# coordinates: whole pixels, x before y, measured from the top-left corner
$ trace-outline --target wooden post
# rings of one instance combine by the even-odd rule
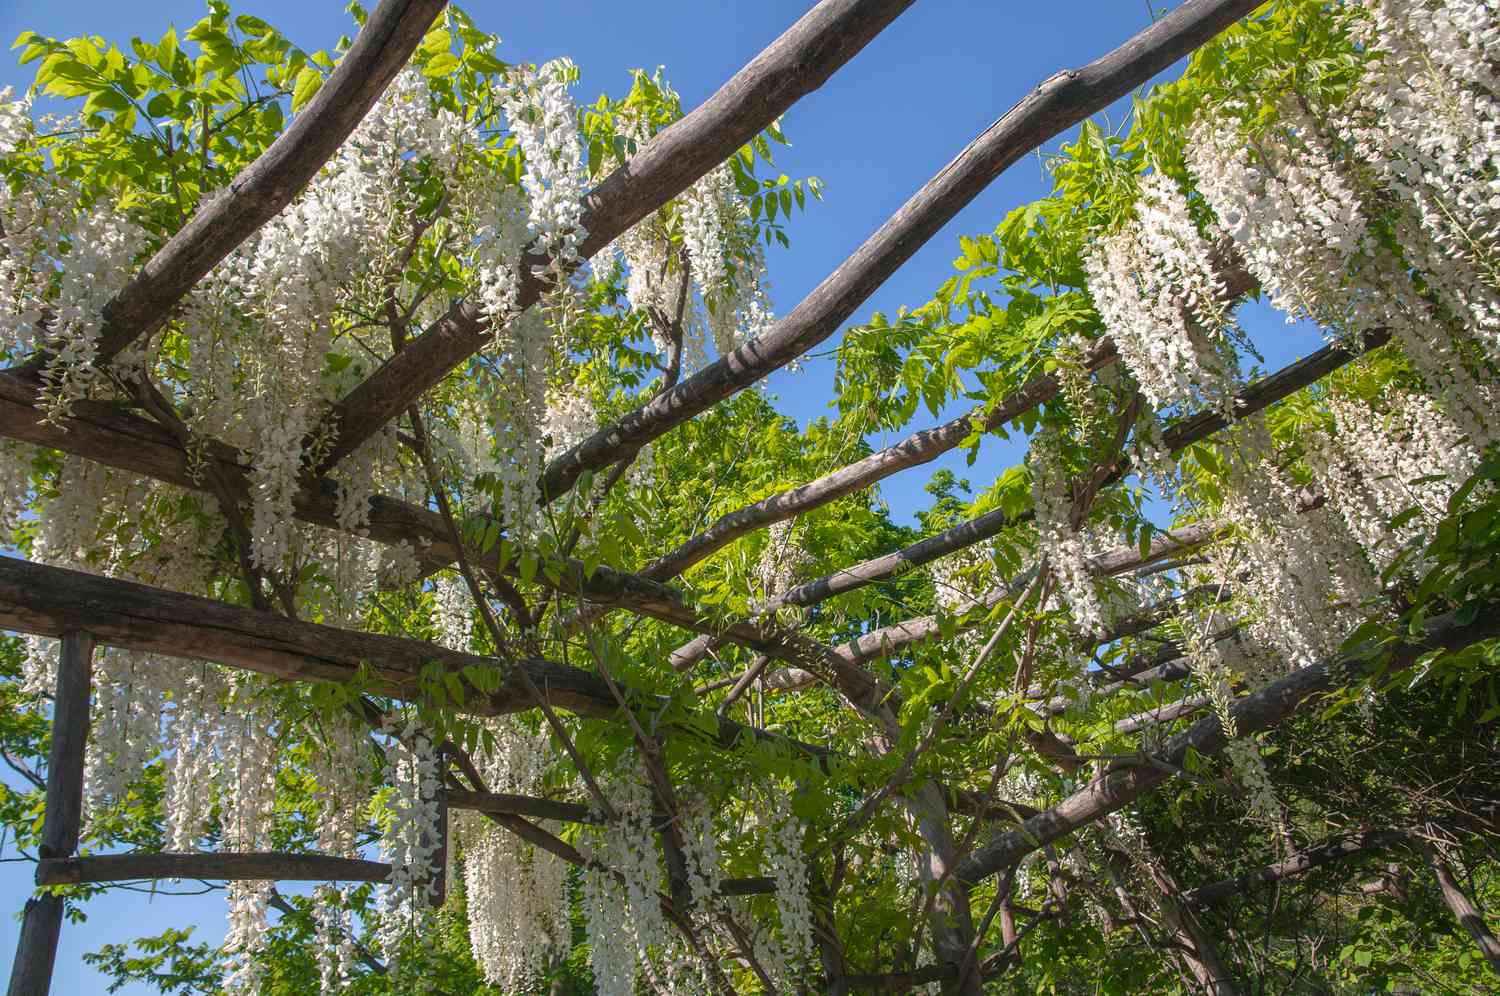
[[[1486,923],[1480,911],[1457,883],[1447,862],[1437,848],[1424,840],[1421,847],[1439,885],[1444,901],[1460,924],[1472,937],[1493,973],[1500,977],[1500,942]]]
[[[85,750],[89,727],[91,662],[95,642],[90,634],[70,630],[62,635],[47,778],[44,821],[39,857],[43,859],[67,858],[76,850],[81,826]],[[64,909],[64,898],[48,893],[27,900],[7,996],[45,996],[50,988]]]
[[[1240,996],[1241,989],[1220,953],[1217,943],[1191,907],[1182,901],[1180,888],[1174,877],[1156,857],[1146,853],[1146,870],[1158,890],[1158,901],[1164,920],[1181,946],[1180,956],[1205,992],[1215,996]]]

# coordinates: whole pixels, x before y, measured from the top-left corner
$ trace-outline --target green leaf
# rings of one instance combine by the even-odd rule
[[[298,111],[308,103],[315,95],[322,84],[323,80],[321,73],[310,67],[305,67],[298,74],[293,89],[291,108],[294,112]]]

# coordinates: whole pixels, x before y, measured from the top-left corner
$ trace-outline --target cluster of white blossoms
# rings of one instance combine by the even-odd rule
[[[257,567],[269,571],[284,570],[297,547],[294,505],[309,446],[319,445],[311,435],[342,385],[325,374],[330,356],[354,347],[340,341],[341,311],[394,257],[406,233],[395,220],[417,184],[418,164],[427,163],[447,175],[471,137],[465,124],[449,110],[434,110],[427,86],[419,72],[401,72],[360,125],[302,194],[215,268],[193,294],[187,327],[195,360],[194,398],[208,426],[223,426],[223,438],[244,448],[251,456],[251,556]]]
[[[1275,649],[1286,668],[1303,668],[1327,658],[1361,617],[1360,610],[1380,597],[1380,583],[1364,553],[1339,516],[1326,508],[1307,509],[1276,464],[1277,450],[1262,419],[1257,416],[1235,424],[1221,513],[1235,528],[1234,543],[1208,550],[1210,581],[1220,589],[1241,596],[1239,603],[1250,608],[1249,630],[1258,644]]]
[[[509,991],[521,987],[544,969],[550,955],[565,950],[570,939],[567,918],[567,868],[560,858],[519,839],[512,833],[472,816],[458,827],[464,854],[464,872],[471,949],[487,981]],[[553,764],[546,727],[533,731],[516,719],[501,717],[486,720],[484,750],[474,759],[489,791],[540,796],[543,779]]]
[[[1088,635],[1102,633],[1106,623],[1104,609],[1089,569],[1088,554],[1083,537],[1071,521],[1073,499],[1071,485],[1061,461],[1056,430],[1048,427],[1035,437],[1027,457],[1032,483],[1032,497],[1039,552],[1056,581],[1061,595],[1073,611],[1073,622],[1081,634]]]
[[[757,604],[765,604],[784,594],[798,583],[812,562],[812,557],[794,536],[796,519],[788,519],[774,522],[766,532],[766,544],[752,571],[752,581],[763,597],[757,600]]]
[[[777,979],[790,980],[797,976],[801,965],[815,957],[812,909],[809,896],[808,864],[803,854],[804,826],[792,811],[790,795],[779,784],[764,785],[763,808],[758,817],[765,830],[764,841],[766,870],[775,883],[775,896],[780,933],[779,942],[767,945],[773,954],[772,965],[767,967]]]
[[[689,891],[694,909],[701,912],[712,909],[723,880],[723,873],[715,828],[715,810],[706,797],[695,794],[679,801],[679,827],[681,832]]]
[[[577,69],[566,58],[553,60],[539,67],[523,66],[514,68],[502,99],[510,133],[516,140],[526,160],[522,180],[529,204],[529,226],[545,251],[559,263],[572,263],[586,234],[579,226],[587,187],[583,145],[579,134],[577,110],[568,93],[568,86]]]
[[[1243,106],[1230,104],[1200,118],[1190,133],[1187,158],[1198,186],[1273,304],[1293,318],[1308,318],[1343,337],[1382,330],[1391,333],[1437,400],[1477,447],[1495,441],[1500,401],[1492,378],[1477,361],[1480,349],[1491,349],[1500,274],[1491,176],[1497,148],[1493,126],[1482,121],[1494,106],[1475,53],[1493,53],[1494,32],[1455,27],[1486,22],[1476,9],[1493,5],[1465,0],[1387,6],[1374,0],[1366,41],[1378,49],[1369,74],[1356,87],[1346,106],[1318,115],[1291,99],[1278,109],[1275,124],[1248,133]],[[1467,79],[1427,59],[1430,49],[1413,38],[1455,40]],[[1389,250],[1371,231],[1371,216],[1390,213],[1396,205],[1394,227],[1403,257]],[[1459,125],[1452,122],[1453,105],[1469,108]],[[1431,305],[1419,289],[1425,286],[1440,306]],[[1428,177],[1442,189],[1423,192]]]
[[[565,911],[567,866],[558,858],[521,840],[511,832],[472,817],[465,832],[464,874],[471,950],[486,981],[507,991],[518,991],[537,977],[551,957],[566,950],[570,937]]]
[[[662,888],[661,858],[656,838],[651,791],[633,753],[626,754],[608,781],[609,797],[620,818],[612,824],[586,832],[579,840],[579,849],[592,863],[583,873],[583,904],[590,951],[590,964],[599,996],[633,996],[640,965],[648,961],[651,950],[665,950],[670,940],[658,895]]]
[[[429,733],[413,721],[402,724],[386,716],[385,731],[390,737],[385,751],[392,789],[389,820],[380,843],[381,856],[391,865],[390,879],[379,888],[377,940],[391,963],[397,962],[401,943],[425,910],[435,905],[446,870],[439,865],[443,841],[437,831],[441,817],[440,809],[441,769],[437,752]]]
[[[231,851],[269,851],[274,810],[277,739],[273,718],[259,682],[241,682],[221,718],[213,774],[219,788],[223,849]],[[272,885],[266,881],[241,881],[227,883],[228,930],[221,950],[226,960],[225,990],[231,993],[258,994],[265,966],[258,956],[264,948],[268,931],[267,905]]]
[[[1436,4],[1370,0],[1362,5],[1363,17],[1353,17],[1355,36],[1373,53],[1364,76],[1354,93],[1341,134],[1397,197],[1401,215],[1395,229],[1404,255],[1422,272],[1429,288],[1449,313],[1485,343],[1492,357],[1500,357],[1500,199],[1496,196],[1494,174],[1500,152],[1500,7],[1492,0],[1446,0]]]
[[[1468,442],[1454,421],[1426,395],[1395,390],[1387,392],[1378,408],[1349,398],[1329,398],[1334,425],[1333,433],[1309,433],[1306,457],[1321,490],[1375,567],[1384,571],[1406,545],[1427,534],[1446,514],[1449,497],[1479,467],[1480,452]]]
[[[1226,288],[1214,269],[1209,242],[1194,223],[1185,197],[1173,179],[1157,171],[1141,178],[1135,218],[1117,232],[1103,237],[1085,257],[1089,291],[1124,364],[1154,408],[1182,405],[1204,400],[1217,407],[1227,405],[1233,394],[1235,361],[1223,330],[1230,323]]]
[[[99,374],[95,361],[105,305],[133,276],[135,259],[146,244],[146,232],[106,201],[80,206],[80,191],[70,181],[48,174],[0,184],[0,349],[18,359],[45,349],[50,355],[43,370],[45,408],[50,419],[67,417],[73,400],[86,396]],[[20,123],[16,114],[25,112],[25,102],[10,102],[0,95],[0,155],[9,155],[32,138],[31,122]]]
[[[0,157],[10,156],[31,139],[33,128],[30,108],[31,101],[29,96],[13,99],[13,87],[7,86],[0,89]]]

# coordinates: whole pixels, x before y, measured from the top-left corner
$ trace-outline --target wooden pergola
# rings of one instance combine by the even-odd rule
[[[391,870],[381,863],[311,854],[234,853],[77,856],[93,648],[105,645],[218,663],[288,681],[343,682],[367,667],[376,694],[415,697],[421,670],[435,662],[466,684],[466,710],[487,716],[553,707],[590,719],[619,720],[622,699],[609,676],[535,657],[507,668],[496,690],[481,692],[464,678],[465,669],[497,662],[420,641],[351,631],[147,586],[11,559],[0,559],[0,626],[62,639],[37,885],[171,878],[381,881]],[[1087,64],[1049,76],[975,138],[771,330],[658,393],[652,400],[548,463],[540,485],[546,502],[566,495],[586,473],[608,470],[681,424],[805,354],[835,333],[885,280],[1008,166],[1170,66],[1259,6],[1262,0],[1188,0],[1117,49]],[[832,647],[776,624],[776,608],[813,605],[980,543],[1020,520],[1000,510],[789,590],[759,613],[727,622],[685,598],[672,579],[740,537],[829,503],[958,447],[977,427],[996,428],[1060,394],[1058,378],[1042,373],[999,403],[920,432],[823,476],[729,513],[636,573],[565,560],[533,579],[597,612],[623,611],[672,624],[688,634],[670,662],[685,673],[720,643],[748,648],[759,657],[734,687],[740,691],[772,662],[828,684],[882,732],[899,734],[897,694],[865,664],[940,635],[937,617],[914,617]],[[321,90],[270,148],[162,247],[105,309],[97,362],[101,367],[161,327],[190,288],[288,204],[345,140],[408,60],[445,4],[440,0],[382,0]],[[911,0],[823,0],[698,107],[652,139],[587,194],[579,259],[588,259],[730,156],[846,63],[911,4]],[[1211,756],[1226,745],[1218,720],[1209,715],[1167,742],[1151,764],[1114,765],[1044,813],[1005,807],[995,818],[1017,823],[951,867],[950,812],[976,812],[976,799],[940,790],[923,797],[936,829],[923,831],[944,903],[957,913],[951,935],[934,938],[940,964],[914,973],[863,977],[849,972],[833,944],[822,952],[830,991],[891,990],[931,980],[976,993],[979,979],[1006,966],[1010,948],[976,967],[960,957],[975,938],[966,894],[972,885],[1014,867],[1020,858],[1126,805],[1168,779],[1190,750]],[[242,509],[249,473],[237,449],[213,440],[186,440],[179,431],[121,404],[82,399],[61,422],[43,420],[39,357],[0,372],[0,434],[187,489],[212,492]],[[320,466],[306,470],[295,505],[299,520],[339,530],[332,468],[492,340],[482,308],[461,300],[336,404],[328,416],[333,444]],[[456,757],[443,802],[472,810],[571,863],[587,860],[537,821],[597,821],[589,805],[488,792],[471,765]],[[411,543],[430,572],[455,563],[464,554],[440,511],[380,494],[372,500],[367,536],[383,544]],[[1236,702],[1232,711],[1241,734],[1275,726],[1311,696],[1373,664],[1351,658],[1299,670]],[[21,996],[48,992],[63,909],[63,899],[47,892],[29,900],[9,992]],[[1352,361],[1353,350],[1333,345],[1247,386],[1235,400],[1241,414],[1261,410]],[[1181,556],[1218,535],[1209,524],[1095,558],[1091,569],[1104,577]],[[1464,623],[1439,619],[1426,636],[1385,654],[1379,666],[1399,669],[1434,647],[1461,647],[1500,632],[1500,611]],[[666,732],[728,745],[745,736],[777,739],[817,760],[828,752],[731,721],[721,712],[707,728]],[[1174,453],[1225,428],[1225,416],[1211,410],[1171,425],[1165,441]],[[1186,676],[1170,651],[1098,677],[1101,690],[1119,690],[1133,675]],[[520,308],[535,304],[545,289],[536,251],[526,258]],[[1123,622],[1108,640],[1156,626],[1169,607]],[[769,878],[728,880],[726,895],[772,891]],[[1226,283],[1231,300],[1254,290],[1253,280],[1231,265]],[[491,551],[480,567],[518,577],[520,564]],[[1325,861],[1379,842],[1334,842],[1314,857]],[[1107,340],[1086,359],[1092,371],[1117,361]],[[1096,491],[1121,475],[1118,459],[1088,483]],[[1209,903],[1219,894],[1211,886],[1189,901]],[[1379,331],[1367,334],[1366,348],[1386,341]]]

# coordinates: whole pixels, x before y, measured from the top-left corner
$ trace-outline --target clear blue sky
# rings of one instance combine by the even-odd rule
[[[1150,22],[1149,0],[1068,0],[1062,3],[1023,3],[1007,0],[920,0],[852,62],[788,113],[783,127],[793,146],[778,153],[778,165],[790,175],[822,177],[827,195],[792,228],[793,249],[770,254],[773,299],[781,313],[789,310],[961,148],[1037,83],[1061,68],[1081,64],[1117,45]],[[567,54],[583,69],[579,99],[622,90],[630,68],[663,66],[689,108],[703,99],[807,9],[809,0],[764,0],[754,3],[648,0],[632,3],[575,0],[569,3],[471,3],[465,6],[483,28],[501,34],[503,58],[536,61]],[[81,964],[81,952],[176,925],[198,924],[197,935],[217,941],[223,934],[223,904],[218,896],[186,898],[119,893],[90,902],[86,926],[65,925],[54,993],[102,993],[102,978]],[[7,43],[27,28],[58,37],[94,33],[125,46],[133,34],[155,39],[171,24],[182,30],[203,15],[202,0],[160,0],[150,5],[93,0],[5,0],[0,5],[0,35]],[[1033,157],[1015,165],[887,283],[855,317],[920,304],[949,273],[958,235],[991,230],[1009,209],[1047,192],[1039,162]],[[335,0],[244,0],[234,10],[268,19],[307,50],[329,47],[352,25]],[[832,364],[813,360],[800,374],[776,376],[772,386],[785,411],[803,421],[826,412]],[[1284,332],[1276,319],[1258,308],[1250,319],[1252,332],[1273,365],[1316,347],[1315,337]],[[930,468],[895,477],[882,488],[899,519],[921,506]],[[974,469],[956,455],[946,465],[981,482],[1018,458],[1016,447],[987,445]],[[0,863],[0,904],[18,908],[29,890],[30,865]],[[9,58],[0,63],[0,84],[23,89],[32,75]],[[0,918],[0,964],[8,971],[18,923]]]

